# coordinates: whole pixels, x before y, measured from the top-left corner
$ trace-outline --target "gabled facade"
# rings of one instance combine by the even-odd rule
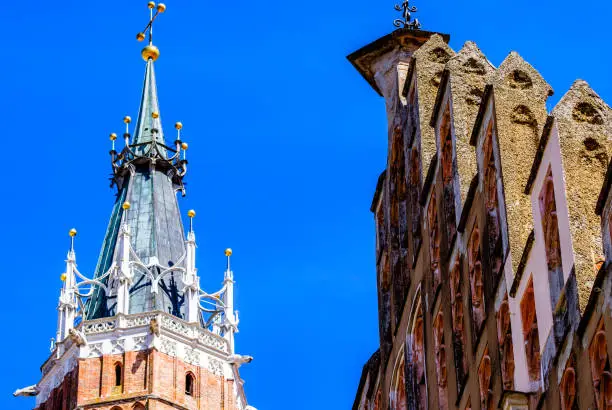
[[[610,365],[612,333],[611,224],[610,212],[612,109],[582,80],[577,81],[549,114],[545,105],[553,90],[541,75],[518,54],[512,51],[499,67],[494,67],[474,43],[468,42],[457,54],[447,46],[448,36],[405,27],[349,55],[349,60],[385,100],[389,125],[387,165],[378,182],[372,206],[377,234],[376,258],[380,325],[380,351],[366,364],[353,409],[612,409],[612,370]]]
[[[112,186],[118,190],[97,266],[90,277],[77,269],[75,246],[76,230],[71,230],[72,246],[68,253],[58,307],[58,326],[50,357],[41,367],[42,375],[38,384],[14,392],[16,396],[36,396],[36,410],[216,409],[254,409],[247,404],[239,368],[253,358],[236,354],[234,336],[238,329],[238,312],[234,310],[233,275],[230,265],[231,249],[226,249],[227,266],[220,291],[210,292],[202,291],[196,261],[196,236],[193,228],[195,211],[189,211],[190,226],[185,235],[176,193],[186,194],[183,181],[187,171],[186,144],[181,138],[182,123],[175,123],[176,137],[171,143],[163,132],[154,66],[160,51],[153,45],[149,34],[149,44],[141,51],[145,62],[145,78],[138,116],[133,136],[130,129],[131,117],[126,117],[123,149],[116,151],[116,134],[111,134]],[[155,20],[167,7],[150,2],[151,19],[146,31],[150,31]],[[143,41],[145,34],[139,32],[138,39]]]

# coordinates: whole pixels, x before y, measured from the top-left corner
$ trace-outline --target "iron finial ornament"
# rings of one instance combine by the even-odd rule
[[[402,12],[403,19],[395,19],[393,23],[395,27],[401,27],[416,30],[420,29],[421,25],[418,19],[412,20],[412,13],[415,13],[419,10],[414,6],[410,6],[409,0],[404,0],[402,5],[395,4],[395,10]]]
[[[150,17],[149,21],[147,25],[143,31],[138,33],[136,37],[137,41],[144,41],[148,33],[149,42],[147,46],[143,49],[141,53],[144,60],[147,61],[151,58],[154,62],[159,57],[160,53],[158,48],[153,45],[153,25],[157,17],[162,13],[166,12],[166,5],[162,3],[156,4],[152,1],[148,2],[148,6],[150,13]]]

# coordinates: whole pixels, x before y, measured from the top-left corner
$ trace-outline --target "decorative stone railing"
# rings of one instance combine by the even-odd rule
[[[229,353],[229,345],[226,339],[202,328],[198,323],[189,323],[176,317],[160,311],[139,314],[127,315],[118,315],[114,317],[93,320],[83,322],[79,327],[86,336],[111,332],[118,329],[128,329],[150,325],[152,320],[155,319],[161,331],[165,330],[188,339],[196,340],[200,343],[208,347],[225,353]]]

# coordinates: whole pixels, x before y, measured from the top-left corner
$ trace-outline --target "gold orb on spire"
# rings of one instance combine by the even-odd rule
[[[140,32],[136,35],[137,41],[142,42],[145,38],[146,37],[144,33]]]
[[[155,2],[151,1],[149,1],[148,4],[148,8],[152,9],[155,8],[156,4],[155,6]]]
[[[63,282],[65,282],[67,278],[67,277],[66,273],[62,273],[60,277],[60,280]]]
[[[194,211],[193,209],[188,211],[188,217],[190,218],[194,218],[196,215],[195,209]]]
[[[153,119],[155,119],[159,118],[159,113],[157,112],[152,112],[152,114],[151,114]]]
[[[71,237],[75,237],[77,234],[77,230],[74,228],[72,228],[69,232],[69,236]]]
[[[183,142],[181,145],[181,148],[184,150],[188,150],[188,146],[189,147],[187,143]]]
[[[117,134],[115,133],[111,133],[110,135],[110,139],[111,141],[115,141],[117,138]]]
[[[124,123],[128,124],[131,123],[132,120],[130,116],[125,116],[123,120],[124,122]]]
[[[160,53],[159,49],[155,46],[151,44],[149,45],[148,45],[142,50],[141,54],[144,60],[147,61],[151,58],[154,62],[155,61],[159,58]]]
[[[225,255],[228,257],[230,257],[231,256],[233,252],[231,248],[227,248],[225,251]]]
[[[181,122],[177,122],[175,123],[175,127],[177,130],[181,130],[183,128],[183,124]]]
[[[123,209],[127,211],[128,210],[132,207],[131,206],[130,202],[126,201],[125,201],[122,206]]]
[[[159,3],[157,6],[157,11],[158,13],[162,13],[165,12],[166,8],[166,5],[163,3]]]

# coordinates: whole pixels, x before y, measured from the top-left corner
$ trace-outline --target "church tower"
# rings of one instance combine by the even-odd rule
[[[77,269],[76,229],[70,230],[71,246],[67,255],[65,272],[60,276],[63,283],[59,296],[57,333],[51,347],[51,355],[41,368],[42,376],[37,384],[15,392],[15,396],[36,396],[36,410],[217,409],[230,410],[255,409],[247,404],[239,368],[253,359],[235,353],[234,336],[238,329],[238,312],[234,310],[233,291],[234,282],[230,262],[232,250],[226,249],[227,265],[221,290],[211,293],[202,291],[196,263],[195,211],[189,210],[190,225],[185,236],[176,193],[186,194],[183,180],[187,171],[187,143],[181,139],[182,123],[175,123],[176,136],[168,139],[162,128],[154,66],[160,52],[152,43],[153,25],[167,7],[162,3],[149,2],[150,19],[144,31],[136,36],[140,42],[148,36],[148,44],[142,51],[145,67],[144,85],[135,129],[131,130],[132,118],[124,117],[125,129],[123,149],[116,148],[118,135],[111,134],[112,187],[117,188],[117,195],[94,274],[88,275]]]

